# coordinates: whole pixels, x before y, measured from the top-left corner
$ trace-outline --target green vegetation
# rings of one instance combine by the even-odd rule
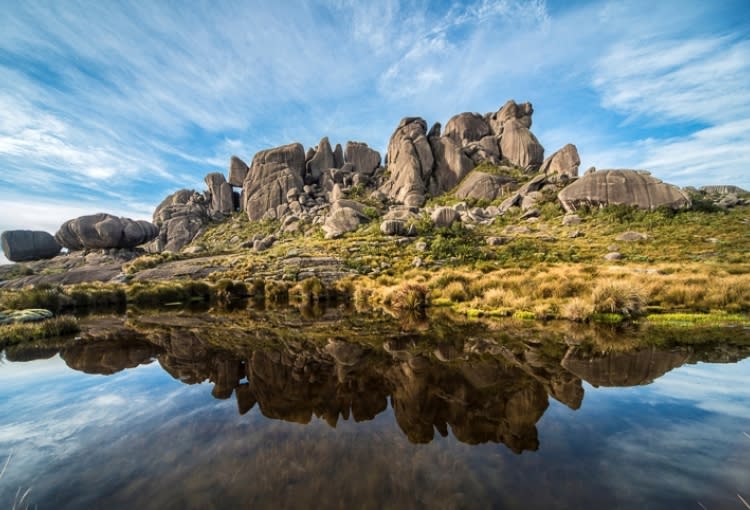
[[[0,347],[26,342],[39,339],[57,337],[77,333],[80,329],[77,319],[70,316],[59,316],[36,322],[15,323],[11,324],[0,325]]]

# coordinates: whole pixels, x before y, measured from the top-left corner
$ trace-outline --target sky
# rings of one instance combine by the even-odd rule
[[[534,104],[533,131],[549,154],[568,143],[577,144],[583,168],[639,168],[676,185],[735,184],[750,189],[750,9],[749,1],[587,1],[503,0],[402,2],[398,1],[168,2],[67,1],[63,2],[0,0],[0,230],[39,229],[54,233],[64,221],[85,214],[103,212],[149,220],[157,203],[179,188],[206,189],[203,178],[207,173],[226,170],[233,153],[249,163],[256,151],[297,141],[310,148],[327,135],[333,144],[362,140],[383,153],[401,117],[418,116],[444,125],[451,116],[464,111],[495,112],[509,99]]]

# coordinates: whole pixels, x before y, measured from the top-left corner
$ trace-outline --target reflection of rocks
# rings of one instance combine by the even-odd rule
[[[371,420],[387,409],[390,400],[397,424],[412,443],[430,443],[437,432],[444,437],[450,432],[460,441],[471,445],[488,442],[503,443],[516,453],[539,448],[536,424],[547,408],[549,395],[573,409],[580,408],[583,397],[582,379],[596,386],[627,386],[647,384],[675,367],[695,361],[736,361],[748,355],[750,348],[733,345],[675,348],[667,351],[650,348],[627,353],[589,354],[581,348],[555,349],[555,345],[533,340],[510,344],[492,338],[467,336],[465,340],[439,344],[434,348],[421,350],[427,339],[420,334],[388,334],[381,344],[348,342],[334,330],[312,341],[267,325],[242,328],[230,327],[230,320],[220,316],[189,316],[170,315],[140,317],[131,330],[113,323],[112,329],[84,330],[82,340],[62,346],[61,356],[70,367],[90,373],[110,374],[157,358],[164,370],[185,384],[212,383],[211,394],[218,399],[236,398],[238,412],[243,415],[256,406],[265,417],[305,424],[317,417],[335,427],[340,419]],[[9,358],[34,359],[29,351],[10,352]],[[39,349],[36,356],[50,356],[50,349]]]
[[[128,368],[133,368],[142,364],[148,364],[162,350],[154,345],[133,335],[125,335],[119,338],[104,338],[96,340],[77,342],[63,348],[60,354],[68,366],[76,370],[91,374],[97,374],[110,375]]]
[[[664,351],[652,348],[631,352],[614,352],[593,356],[584,356],[575,351],[568,354],[562,361],[562,366],[572,373],[596,387],[600,386],[609,387],[634,386],[648,384],[673,369],[681,366],[690,361],[690,353],[687,349]]]

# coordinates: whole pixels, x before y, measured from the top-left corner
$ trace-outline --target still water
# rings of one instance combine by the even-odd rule
[[[326,318],[290,321],[207,316],[156,316],[93,320],[78,340],[6,349],[0,365],[0,469],[8,462],[0,481],[0,507],[9,507],[30,487],[26,502],[39,508],[709,508],[745,508],[738,495],[750,501],[750,361],[748,343],[615,349],[582,341],[587,333],[562,332],[567,343],[545,341],[539,331],[508,332],[506,328],[420,326]]]

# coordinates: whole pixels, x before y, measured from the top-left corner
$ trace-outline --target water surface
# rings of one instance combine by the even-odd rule
[[[741,345],[646,347],[625,352],[603,352],[578,344],[554,346],[532,335],[510,342],[501,332],[475,328],[430,328],[418,333],[384,323],[333,322],[336,328],[307,328],[302,324],[257,326],[209,316],[181,318],[163,317],[105,321],[75,342],[7,349],[0,370],[0,459],[11,458],[0,482],[0,505],[11,506],[17,490],[30,488],[29,501],[40,508],[462,508],[743,508],[736,495],[750,495],[750,350]]]

